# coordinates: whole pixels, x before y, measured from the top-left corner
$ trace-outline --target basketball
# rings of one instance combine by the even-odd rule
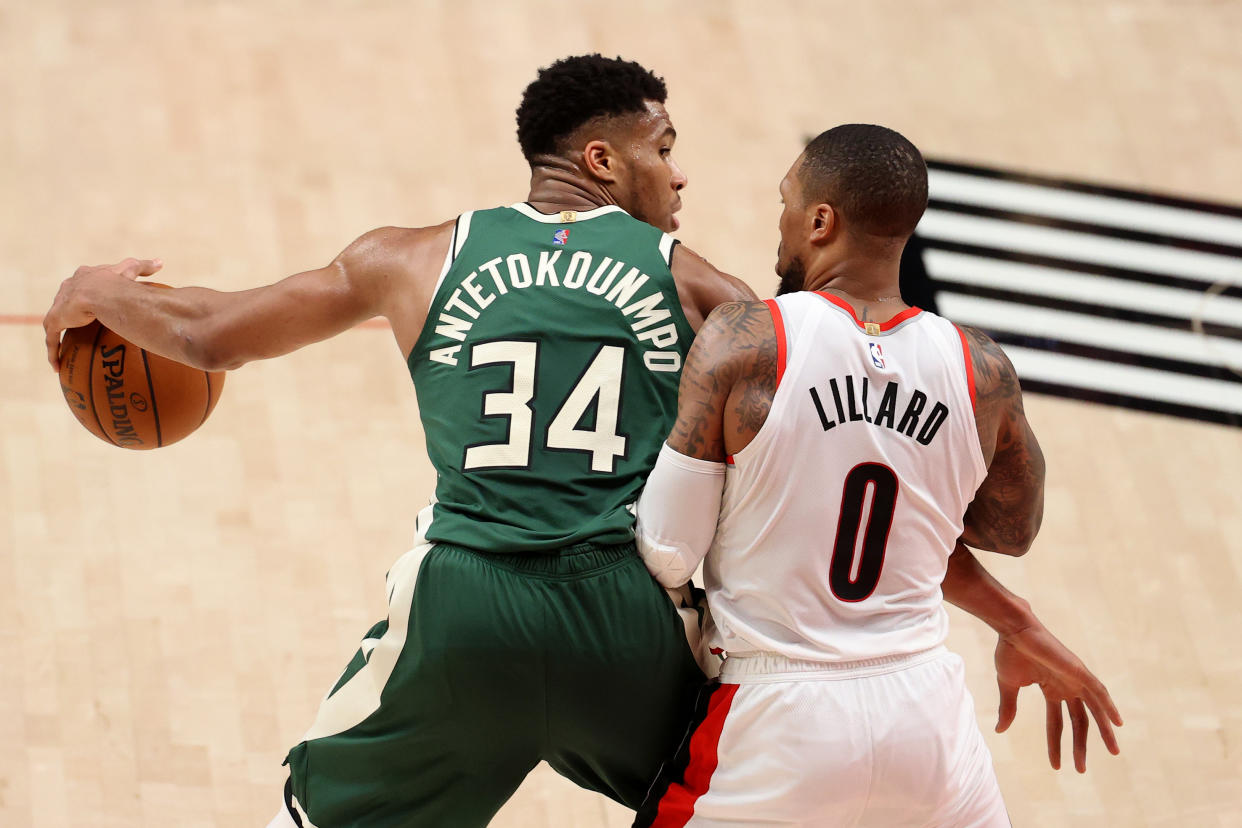
[[[219,399],[225,376],[224,372],[209,372],[193,368],[139,348],[97,322],[66,331],[60,347],[60,382],[62,391],[71,411],[84,427],[101,439],[123,448],[142,450],[163,447],[183,439],[203,424]]]

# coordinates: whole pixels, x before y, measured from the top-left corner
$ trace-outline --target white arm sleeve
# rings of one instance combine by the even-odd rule
[[[638,502],[636,536],[638,549],[649,571],[665,587],[677,587],[688,581],[708,551],[715,534],[725,479],[726,464],[688,457],[672,449],[665,442]]]

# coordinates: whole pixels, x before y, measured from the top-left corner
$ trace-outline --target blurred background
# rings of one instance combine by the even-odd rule
[[[840,122],[875,122],[900,130],[934,160],[931,209],[909,277],[942,314],[996,332],[1028,384],[1028,413],[1049,461],[1044,532],[1025,559],[984,559],[1108,685],[1125,718],[1121,757],[1110,757],[1092,733],[1087,775],[1048,768],[1041,697],[1027,689],[1012,732],[995,736],[994,636],[956,612],[950,646],[961,652],[1015,826],[1242,826],[1242,448],[1236,368],[1242,251],[1242,4],[1225,0],[998,0],[580,2],[197,0],[0,0],[0,440],[0,825],[264,825],[279,805],[284,758],[368,627],[384,615],[383,573],[409,546],[415,512],[433,490],[408,373],[387,329],[371,324],[287,357],[233,371],[212,419],[188,440],[156,452],[125,452],[95,439],[72,419],[45,359],[39,319],[73,268],[132,256],[164,258],[162,281],[237,290],[322,265],[368,228],[435,224],[462,211],[523,200],[529,173],[515,144],[513,109],[538,68],[568,54],[596,51],[638,60],[667,79],[679,161],[689,177],[679,239],[769,297],[774,289],[778,183],[809,137]],[[496,826],[628,826],[628,812],[539,768],[498,816]]]

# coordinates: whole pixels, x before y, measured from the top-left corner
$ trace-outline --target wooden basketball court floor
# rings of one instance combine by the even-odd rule
[[[235,371],[210,422],[185,443],[152,453],[126,452],[97,441],[74,422],[44,361],[38,318],[74,266],[136,255],[164,257],[166,282],[240,289],[323,263],[372,226],[429,224],[471,208],[521,200],[527,176],[513,137],[513,107],[536,68],[566,54],[596,50],[640,59],[668,78],[680,160],[690,177],[680,238],[770,296],[779,206],[776,184],[808,135],[847,120],[883,123],[903,131],[930,155],[1209,199],[1242,201],[1242,4],[1204,0],[1188,2],[813,2],[809,0],[597,3],[254,0],[250,2],[0,0],[0,555],[0,826],[262,826],[277,808],[284,751],[306,728],[320,698],[383,607],[382,574],[405,549],[433,482],[404,365],[385,329],[367,326],[285,358]],[[1043,752],[1043,701],[1029,688],[1012,732],[996,736],[991,634],[956,612],[950,644],[967,658],[970,682],[1015,826],[1242,826],[1242,433],[1235,429],[1032,395],[1028,411],[1049,460],[1044,530],[1028,557],[987,561],[1108,684],[1126,719],[1120,757],[1107,756],[1093,733],[1088,774],[1050,770]],[[545,767],[533,774],[494,822],[496,826],[628,826],[624,809],[566,783]]]

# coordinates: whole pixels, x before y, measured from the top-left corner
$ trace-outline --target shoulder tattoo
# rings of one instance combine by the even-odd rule
[[[669,441],[673,448],[687,455],[720,461],[724,456],[724,427],[726,408],[730,395],[737,385],[742,394],[735,410],[740,424],[761,424],[769,407],[776,380],[776,345],[768,308],[761,302],[726,302],[713,310],[701,329],[689,354],[682,374],[678,418]],[[765,400],[763,388],[768,388]]]
[[[1016,372],[1007,356],[998,344],[980,330],[964,325],[959,327],[966,336],[973,366],[976,391],[976,412],[980,420],[995,425],[1001,412],[1012,410],[1022,411],[1022,393]]]

